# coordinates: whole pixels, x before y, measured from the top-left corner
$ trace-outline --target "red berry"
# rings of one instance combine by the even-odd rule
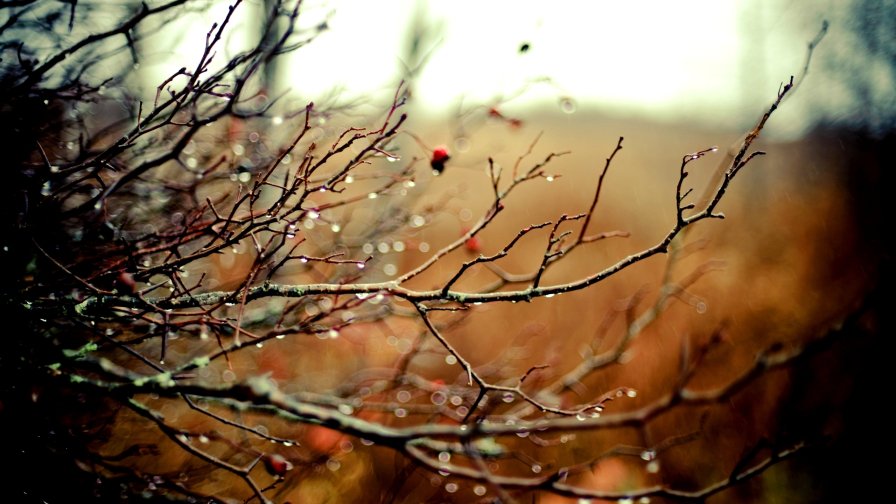
[[[430,163],[432,168],[440,173],[444,170],[444,166],[446,161],[450,159],[450,156],[446,147],[440,146],[441,147],[436,147],[433,151]]]
[[[433,150],[432,159],[433,162],[444,161],[450,158],[447,148],[443,146],[439,146]]]
[[[270,474],[276,476],[282,476],[294,466],[283,456],[275,453],[275,454],[264,455],[263,460],[265,467]]]
[[[476,236],[474,236],[469,238],[465,241],[464,245],[467,250],[471,252],[478,253],[480,252],[482,248],[480,239]]]

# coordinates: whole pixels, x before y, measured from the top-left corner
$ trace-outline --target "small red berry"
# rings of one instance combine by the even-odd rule
[[[472,236],[465,241],[464,245],[467,250],[474,253],[479,253],[482,249],[481,243],[480,239],[476,236]]]
[[[446,147],[442,146],[434,148],[432,155],[430,163],[433,169],[440,173],[444,170],[445,166],[445,162],[451,158]]]
[[[286,458],[279,454],[273,453],[275,454],[268,454],[263,457],[263,460],[265,467],[270,474],[276,476],[282,476],[294,466]]]

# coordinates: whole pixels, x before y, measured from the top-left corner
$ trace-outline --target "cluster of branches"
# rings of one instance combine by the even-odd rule
[[[401,85],[372,126],[336,126],[338,109],[307,104],[292,108],[265,93],[260,76],[271,59],[308,43],[325,25],[299,31],[300,2],[271,2],[268,29],[260,43],[221,61],[227,30],[245,6],[238,0],[208,32],[198,60],[163,79],[150,103],[129,94],[118,73],[95,80],[96,68],[122,54],[138,63],[144,24],[173,19],[195,3],[182,0],[126,7],[110,29],[79,35],[78,25],[92,22],[92,3],[4,2],[2,8],[4,116],[23,124],[33,108],[41,108],[40,123],[18,129],[11,151],[18,164],[4,251],[13,267],[3,295],[29,327],[18,346],[29,372],[54,387],[113,403],[117,411],[102,437],[128,412],[195,463],[228,473],[245,484],[231,496],[267,503],[304,466],[321,463],[311,452],[303,451],[294,426],[320,426],[398,453],[447,481],[472,480],[475,495],[509,502],[522,492],[541,490],[563,495],[618,500],[660,497],[700,500],[735,484],[794,452],[800,445],[747,454],[726,478],[691,491],[660,485],[614,492],[578,484],[577,476],[608,457],[632,457],[650,462],[666,448],[693,440],[693,432],[649,446],[620,446],[558,467],[550,461],[575,432],[644,427],[676,406],[720,403],[768,370],[787,365],[816,345],[768,348],[733,381],[711,390],[691,390],[688,385],[714,340],[704,347],[683,349],[677,379],[665,393],[633,409],[624,405],[639,392],[623,386],[582,399],[579,385],[620,362],[633,341],[712,266],[705,266],[675,281],[671,272],[686,230],[700,221],[725,218],[717,209],[735,178],[761,153],[752,146],[772,114],[794,87],[793,79],[784,84],[763,116],[725,163],[719,177],[699,200],[687,180],[691,166],[717,150],[711,147],[682,156],[677,184],[668,192],[675,223],[655,244],[572,281],[552,284],[546,274],[577,251],[629,233],[594,230],[604,183],[624,145],[621,136],[596,171],[590,207],[524,227],[494,253],[469,258],[433,288],[420,289],[414,281],[440,267],[498,220],[511,193],[554,176],[549,170],[560,151],[530,163],[532,148],[506,168],[489,158],[490,205],[464,234],[432,250],[419,245],[423,260],[400,269],[394,262],[410,244],[403,239],[430,225],[439,208],[414,206],[423,193],[420,175],[431,176],[428,152],[401,156],[407,89]],[[670,254],[661,294],[649,304],[638,294],[610,312],[602,331],[623,316],[625,330],[609,349],[589,348],[576,366],[548,379],[532,380],[542,366],[515,377],[503,376],[499,363],[480,365],[453,345],[446,334],[484,304],[527,302],[589,288],[649,258]],[[253,366],[259,349],[286,340],[297,353],[356,329],[375,326],[415,335],[387,368],[358,369],[335,387],[319,390],[269,376]],[[226,498],[174,474],[155,472],[135,461],[159,450],[157,443],[134,443],[116,451],[92,448],[75,451],[80,467],[136,491],[164,492],[185,498]],[[530,272],[510,273],[500,263],[524,240],[541,241],[540,261]],[[435,351],[457,370],[455,380],[442,380],[416,361]],[[460,287],[471,271],[490,271],[493,281],[475,288]],[[126,114],[106,120],[100,111],[110,102],[125,106]],[[71,436],[86,445],[92,433],[74,430]],[[25,44],[31,33],[41,33],[41,44]]]

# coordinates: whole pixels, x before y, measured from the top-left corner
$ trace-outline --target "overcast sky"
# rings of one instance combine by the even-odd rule
[[[284,86],[310,100],[341,88],[347,97],[392,90],[400,75],[411,21],[419,14],[428,30],[421,49],[431,56],[413,87],[419,104],[447,113],[460,99],[486,101],[515,93],[526,82],[549,76],[551,83],[534,85],[513,101],[511,106],[558,106],[562,97],[571,97],[578,111],[593,109],[612,114],[648,117],[660,120],[698,121],[738,128],[753,122],[757,115],[774,96],[780,83],[803,68],[807,42],[813,38],[831,5],[830,1],[798,0],[685,0],[595,1],[587,2],[528,0],[504,1],[460,0],[448,1],[386,0],[374,2],[351,0],[307,1],[304,22],[311,26],[330,12],[329,30],[285,61],[282,72]],[[780,115],[774,131],[783,136],[798,136],[810,123],[821,93],[829,106],[838,102],[835,86],[815,76],[814,72]],[[188,57],[191,47],[200,46],[205,30],[194,29],[181,41],[180,57]],[[252,8],[237,17],[237,30],[252,27]],[[835,45],[842,26],[834,22],[825,44]],[[226,2],[211,15],[221,17]],[[528,44],[528,51],[520,52],[521,45]],[[800,95],[815,94],[813,101]]]

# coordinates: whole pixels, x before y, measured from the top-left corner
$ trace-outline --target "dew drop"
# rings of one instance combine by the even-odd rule
[[[367,195],[368,199],[376,199],[378,196],[379,195],[375,192],[372,192]]]
[[[447,451],[443,451],[438,454],[438,460],[443,463],[445,463],[449,462],[451,458],[451,454]]]
[[[463,403],[463,399],[461,396],[457,395],[452,395],[450,398],[450,403],[455,406],[459,406]]]
[[[571,114],[575,112],[577,108],[576,102],[570,97],[562,97],[559,102],[559,105],[562,112],[569,114]]]
[[[366,254],[372,254],[375,249],[374,245],[371,243],[364,243],[362,247],[362,251]]]
[[[418,245],[418,250],[423,253],[427,253],[430,249],[430,245],[426,242],[420,242]]]
[[[548,182],[553,182],[555,179],[555,177],[551,175],[549,175],[545,177],[545,180]]]
[[[409,391],[405,390],[400,390],[396,395],[397,400],[400,402],[404,403],[408,402],[411,398],[411,394]]]
[[[393,250],[397,252],[401,252],[405,250],[405,243],[401,241],[394,241],[392,245]]]
[[[450,493],[454,493],[458,490],[459,486],[455,483],[446,483],[445,488],[446,492]]]
[[[335,329],[331,329],[327,332],[327,336],[331,339],[337,339],[339,336],[339,332]]]
[[[509,403],[513,402],[514,398],[514,394],[510,393],[511,392],[507,392],[502,395],[502,399],[504,403]]]
[[[630,398],[634,398],[638,395],[636,390],[634,389],[628,389],[626,392],[626,396]]]
[[[486,491],[486,487],[482,485],[475,485],[473,489],[473,493],[478,496],[482,496],[485,495]]]
[[[394,412],[395,416],[399,418],[403,418],[407,416],[407,412],[408,411],[403,408],[398,408],[394,410]]]
[[[283,117],[281,116],[276,116],[272,118],[272,124],[277,125],[279,125],[283,123],[284,121]]]
[[[531,467],[531,471],[536,474],[540,473],[542,470],[542,466],[538,464],[533,464]]]
[[[430,397],[430,401],[435,405],[440,406],[444,404],[447,400],[447,395],[441,391],[437,391],[432,393]]]
[[[354,409],[350,404],[344,403],[340,404],[339,404],[337,408],[339,412],[345,415],[351,415],[354,411]]]
[[[357,269],[364,269],[366,265],[365,263],[361,262],[360,262],[356,264]]]
[[[411,227],[417,228],[422,227],[425,223],[425,219],[423,216],[417,215],[413,215],[410,220],[410,223]]]
[[[331,225],[331,231],[335,233],[339,233],[341,230],[342,229],[340,225],[335,223]]]
[[[649,462],[646,466],[646,471],[653,474],[659,472],[660,465],[659,461],[655,460]]]
[[[394,276],[397,272],[397,267],[393,264],[389,263],[384,265],[383,270],[384,273],[389,276]]]
[[[642,460],[646,461],[650,461],[655,459],[657,453],[653,450],[646,450],[642,452],[641,452],[640,456]]]
[[[447,355],[444,360],[445,360],[445,363],[449,365],[453,365],[457,363],[457,360],[455,356],[451,355]]]
[[[329,458],[326,463],[326,467],[331,471],[334,472],[338,471],[341,467],[341,463],[337,460],[333,458]]]

